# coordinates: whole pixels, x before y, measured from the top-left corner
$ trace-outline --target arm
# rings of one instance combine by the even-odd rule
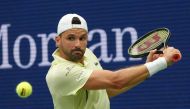
[[[114,72],[113,71],[105,70],[97,70],[93,71],[93,72],[87,82],[84,86],[84,88],[89,89],[107,89],[111,88],[116,89],[121,89],[128,85],[129,83],[130,85],[132,81],[137,81],[135,80],[143,75],[146,75],[145,79],[147,76],[148,78],[148,71],[145,65],[138,65],[140,66],[136,66],[119,70]]]
[[[119,70],[115,72],[107,71],[100,71],[102,72],[97,71],[93,72],[93,73],[88,81],[85,86],[85,88],[90,89],[97,89],[102,88],[102,89],[106,88],[108,93],[109,97],[115,96],[128,90],[132,88],[142,82],[149,76],[148,71],[146,67],[147,66],[141,65],[140,66],[136,66],[123,69]],[[153,54],[157,51],[154,50],[153,52],[152,50],[147,59],[147,62],[152,61],[153,61],[152,56],[153,58]],[[101,82],[97,80],[93,79],[92,78],[92,77],[97,79],[98,77],[100,81],[101,80],[102,80]],[[102,84],[106,85],[103,87],[97,85],[104,85]],[[108,80],[107,81],[108,77],[113,79]],[[118,80],[115,79],[116,77]],[[155,57],[154,61],[156,59]],[[106,75],[108,76],[104,76],[105,75]],[[113,78],[112,76],[113,74]],[[114,77],[115,75],[115,78]],[[106,83],[108,84],[105,84]],[[96,85],[93,85],[94,84]]]
[[[88,80],[84,86],[85,89],[107,89],[109,96],[114,96],[119,94],[123,92],[128,90],[133,87],[145,80],[151,73],[151,75],[163,69],[153,70],[158,68],[157,63],[155,65],[155,62],[158,62],[158,59],[154,60],[154,61],[150,59],[151,55],[149,58],[149,60],[153,61],[155,67],[150,70],[150,68],[153,66],[149,66],[150,64],[147,65],[147,64],[136,66],[115,71],[115,72],[107,70],[97,70],[93,71],[93,72]],[[171,64],[172,62],[172,58],[174,54],[179,53],[180,55],[180,51],[172,47],[168,47],[165,51],[164,49],[164,54],[162,55],[164,58],[166,66],[167,68],[167,64]],[[160,63],[158,64],[162,66],[163,63]]]
[[[108,87],[107,92],[110,98],[111,97],[116,96],[122,93],[127,91],[136,86],[148,78],[146,77],[149,77],[149,74],[147,73],[145,73],[141,75],[134,79],[133,79],[130,81],[128,83],[125,87],[120,89],[109,88]]]
[[[113,97],[118,95],[131,89],[141,83],[145,80],[147,79],[148,75],[148,73],[147,73],[145,74],[144,74],[129,82],[127,86],[123,88],[119,89],[108,88],[107,91],[109,97]]]
[[[146,73],[142,75],[129,82],[127,86],[123,88],[119,89],[108,88],[107,91],[107,92],[110,98],[111,97],[112,97],[120,94],[127,91],[136,86],[145,80],[146,80],[149,75],[150,74]],[[163,55],[155,54],[156,50],[152,50],[151,52],[150,50],[149,56],[148,54],[146,62],[151,62],[155,60],[159,57]]]

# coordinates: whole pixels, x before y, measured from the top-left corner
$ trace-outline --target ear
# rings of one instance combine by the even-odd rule
[[[59,36],[57,36],[55,37],[56,47],[60,47],[59,46],[61,42],[61,37]]]

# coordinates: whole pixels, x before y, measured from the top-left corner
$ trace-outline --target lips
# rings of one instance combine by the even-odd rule
[[[77,53],[82,53],[83,55],[83,51],[79,48],[77,48],[71,51],[74,53],[74,52]]]
[[[73,51],[74,54],[78,55],[82,55],[83,52],[81,51]]]
[[[83,55],[83,51],[81,50],[74,50],[73,49],[72,54],[79,56],[82,56]]]

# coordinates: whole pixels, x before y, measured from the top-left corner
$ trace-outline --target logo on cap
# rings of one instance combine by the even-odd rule
[[[79,18],[77,17],[73,17],[72,20],[72,24],[81,24],[81,22]]]

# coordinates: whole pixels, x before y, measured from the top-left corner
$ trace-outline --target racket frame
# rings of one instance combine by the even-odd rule
[[[131,53],[132,48],[141,41],[146,38],[151,34],[157,31],[164,30],[166,30],[168,32],[168,36],[166,38],[163,42],[164,43],[159,44],[157,47],[153,48],[158,50],[157,53],[159,54],[163,53],[160,49],[167,46],[169,41],[168,41],[170,38],[171,34],[168,28],[162,27],[163,28],[158,28],[151,31],[142,36],[143,37],[138,38],[136,42],[131,45],[128,49],[128,53],[131,57],[135,58],[144,57],[148,55],[150,51],[144,51],[143,53],[135,54]]]

